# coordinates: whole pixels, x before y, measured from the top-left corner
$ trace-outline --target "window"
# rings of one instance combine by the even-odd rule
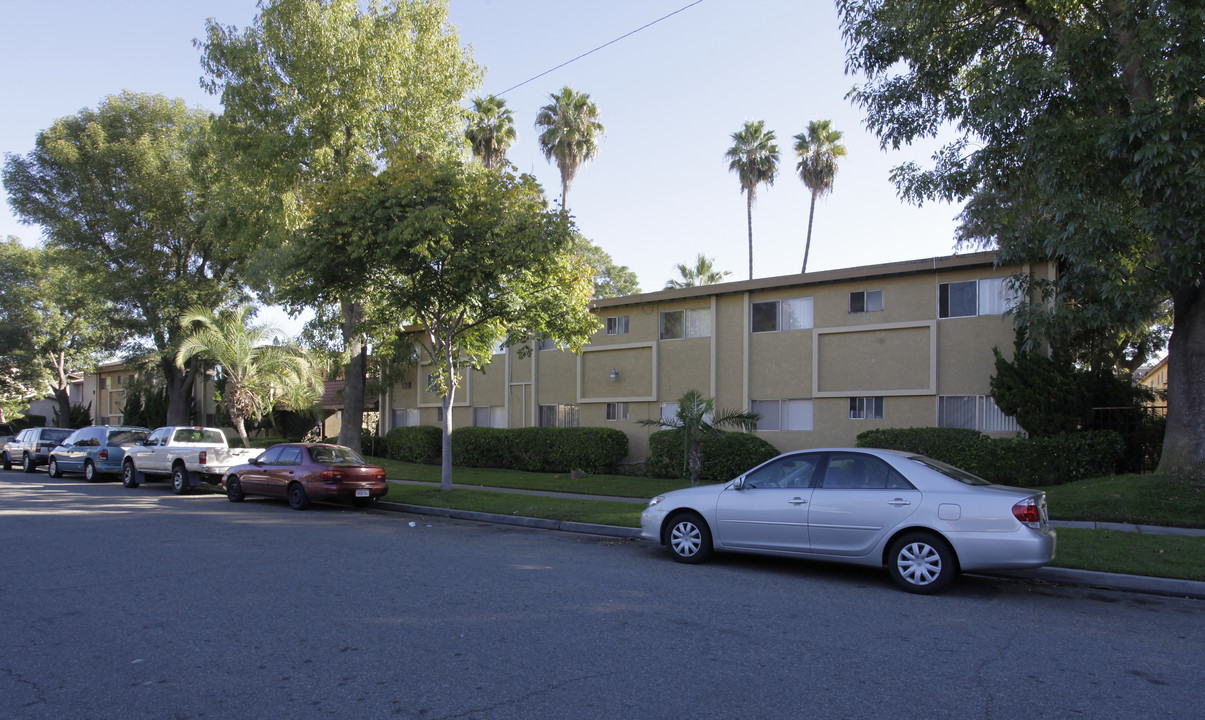
[[[711,309],[696,309],[660,312],[660,340],[669,339],[711,337]]]
[[[391,427],[410,427],[419,425],[419,413],[418,409],[398,408],[392,409],[392,422]]]
[[[578,413],[579,409],[577,405],[539,405],[539,427],[578,427]]]
[[[302,448],[297,446],[292,446],[285,449],[281,454],[278,461],[274,464],[281,465],[297,465],[301,463],[302,459]]]
[[[1016,297],[1014,292],[1006,286],[1005,278],[991,278],[985,279],[939,284],[939,318],[969,317],[987,315],[1001,315],[1016,304]]]
[[[629,333],[629,316],[625,315],[621,316],[608,316],[606,319],[606,335],[620,335]]]
[[[442,405],[436,408],[436,423],[443,423],[445,420],[445,414],[444,409]]]
[[[473,425],[479,427],[494,427],[498,428],[505,427],[505,408],[500,406],[496,407],[490,406],[478,406],[473,408]]]
[[[838,453],[830,454],[828,465],[819,487],[833,490],[912,489],[911,485],[901,474],[880,458],[858,453]]]
[[[1021,429],[1014,417],[1006,416],[996,405],[990,396],[982,395],[970,395],[966,396],[938,396],[938,426],[971,429],[983,432],[1017,432]]]
[[[745,477],[744,487],[749,489],[766,488],[806,488],[811,486],[812,477],[822,457],[821,453],[809,453],[784,456],[771,461],[748,473]]]
[[[560,349],[561,347],[560,343],[554,339],[545,337],[541,337],[538,342],[538,350],[551,350]]]
[[[849,314],[872,312],[879,312],[883,310],[883,294],[881,290],[872,290],[870,291],[863,291],[851,292],[849,296]]]
[[[279,445],[271,447],[259,457],[260,464],[269,465],[277,464],[278,460],[285,449],[283,445]]]
[[[666,402],[660,404],[660,409],[659,416],[662,422],[672,423],[677,416],[680,405],[678,402]]]
[[[883,419],[884,411],[884,399],[881,397],[858,397],[860,398],[849,398],[849,417],[856,420],[867,419]]]
[[[625,402],[614,402],[606,404],[606,421],[627,421],[629,418],[629,405]]]
[[[813,299],[808,297],[751,303],[751,329],[753,333],[766,332],[775,332],[813,328]]]
[[[753,400],[751,410],[762,416],[757,425],[757,431],[811,431],[813,427],[813,401],[804,399]]]

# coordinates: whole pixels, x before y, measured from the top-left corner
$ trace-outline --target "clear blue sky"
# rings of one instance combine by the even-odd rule
[[[519,139],[508,155],[521,171],[535,173],[551,197],[559,194],[559,173],[538,150],[533,122],[538,108],[565,84],[592,95],[607,131],[597,159],[579,171],[568,204],[584,234],[638,274],[643,291],[659,290],[675,273],[674,266],[704,252],[735,279],[748,277],[745,201],[723,155],[745,119],[763,119],[777,134],[782,157],[776,185],[760,188],[754,209],[755,277],[797,274],[802,257],[810,196],[794,171],[793,135],[804,131],[809,120],[831,119],[848,147],[832,194],[817,205],[809,270],[820,270],[952,254],[955,207],[931,203],[920,209],[900,202],[888,177],[891,167],[905,160],[927,161],[935,145],[885,154],[844,95],[859,79],[844,74],[844,47],[834,8],[827,0],[705,0],[673,17],[504,95],[515,116]],[[125,0],[121,2],[0,0],[0,91],[5,99],[0,112],[0,152],[29,153],[38,131],[120,90],[160,93],[220,112],[219,101],[199,88],[199,53],[192,45],[208,17],[243,28],[256,13],[255,0]],[[486,72],[482,93],[499,92],[688,4],[692,0],[616,0],[587,3],[558,0],[451,0],[451,21]],[[38,241],[40,228],[20,224],[4,201],[0,214],[0,236],[15,235],[30,243]]]

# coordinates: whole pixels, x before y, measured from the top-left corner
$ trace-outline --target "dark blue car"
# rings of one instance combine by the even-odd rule
[[[77,430],[51,452],[48,462],[49,477],[59,477],[64,473],[82,473],[87,481],[94,482],[105,476],[114,476],[120,473],[122,462],[125,456],[126,448],[146,439],[151,432],[148,428],[127,426],[92,426]]]

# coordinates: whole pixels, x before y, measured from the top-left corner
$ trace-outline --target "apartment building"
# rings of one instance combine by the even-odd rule
[[[694,389],[716,398],[717,407],[753,410],[762,416],[756,433],[781,450],[852,445],[858,433],[870,428],[925,426],[968,427],[995,434],[1015,434],[1020,428],[993,405],[989,382],[994,370],[993,346],[1011,355],[1015,328],[1006,311],[1012,297],[1006,277],[1022,271],[1049,277],[1052,267],[995,267],[995,254],[986,252],[678,289],[594,301],[601,327],[580,356],[559,348],[554,340],[542,340],[527,358],[513,348],[500,348],[484,371],[468,371],[454,396],[452,426],[607,426],[623,430],[630,438],[629,462],[646,458],[651,429],[638,424],[641,419],[672,416],[682,393]],[[443,422],[440,398],[430,390],[430,367],[419,365],[381,396],[381,429]]]

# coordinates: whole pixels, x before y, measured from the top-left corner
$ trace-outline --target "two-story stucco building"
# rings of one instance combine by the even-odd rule
[[[1006,277],[1022,270],[1049,277],[1051,267],[996,267],[994,252],[953,256],[669,290],[595,301],[592,306],[602,325],[579,357],[545,340],[526,358],[512,348],[500,349],[484,372],[468,371],[454,397],[452,426],[481,425],[504,427],[575,425],[616,427],[629,435],[631,462],[646,458],[650,431],[639,420],[672,414],[682,393],[694,389],[716,398],[717,407],[756,410],[762,417],[756,432],[781,450],[854,444],[857,433],[876,427],[944,426],[969,427],[992,433],[1016,433],[1019,428],[990,399],[990,378],[994,371],[993,346],[1010,356],[1014,340],[1014,323],[1006,314],[1010,293]],[[381,432],[400,426],[443,423],[440,398],[428,390],[429,367],[419,365],[381,396]]]

